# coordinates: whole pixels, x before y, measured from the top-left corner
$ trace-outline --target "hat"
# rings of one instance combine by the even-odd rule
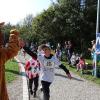
[[[0,22],[0,28],[4,26],[5,22]]]

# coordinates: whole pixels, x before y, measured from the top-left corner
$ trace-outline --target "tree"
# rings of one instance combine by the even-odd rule
[[[34,18],[31,16],[27,16],[24,21],[22,25],[21,27],[20,25],[20,29],[23,37],[27,40],[27,39],[33,41],[41,42],[45,40],[46,41],[52,41],[55,43],[59,42],[63,42],[66,40],[71,40],[75,43],[75,47],[77,47],[77,50],[84,51],[88,48],[88,46],[89,42],[93,39],[95,39],[96,21],[96,12],[97,0],[56,0],[58,1],[57,3],[53,3],[47,10],[45,10],[39,14],[35,17]],[[27,34],[28,32],[28,36]]]
[[[33,34],[32,25],[33,16],[34,15],[30,14],[26,16],[21,24],[17,25],[17,28],[18,26],[21,34],[21,37],[25,40],[30,42],[31,40],[32,42],[32,32]]]
[[[4,45],[8,42],[10,30],[11,30],[12,26],[9,22],[8,24],[6,24],[3,30],[4,36]]]

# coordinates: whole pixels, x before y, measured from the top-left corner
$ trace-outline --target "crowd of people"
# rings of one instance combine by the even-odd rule
[[[81,54],[77,53],[79,52],[75,53],[73,43],[70,41],[65,41],[65,44],[63,46],[59,43],[57,43],[56,47],[53,51],[52,49],[54,55],[61,61],[63,57],[63,53],[64,51],[64,55],[67,57],[65,57],[68,64],[69,66],[73,65],[72,66],[76,67],[76,71],[77,71],[81,70],[81,74],[84,74],[84,70],[88,68],[87,67],[88,64],[85,60],[85,59],[84,55],[80,53]],[[93,40],[91,41],[92,47],[87,49],[91,52],[92,61],[94,62],[92,64],[93,68],[93,72],[95,68],[95,40]],[[42,53],[43,51],[37,50],[37,46],[32,43],[31,42],[30,50],[34,52],[37,52],[38,51],[38,55],[41,55],[41,51]],[[45,43],[48,47],[52,48],[50,45],[50,43]],[[98,56],[97,63],[99,61],[99,57]]]
[[[56,53],[52,53],[52,51],[50,45],[48,45],[48,43],[40,45],[40,47],[39,45],[36,51],[35,47],[33,43],[32,44],[30,47],[24,46],[23,48],[25,52],[29,54],[32,58],[27,61],[25,67],[27,75],[29,79],[29,85],[30,93],[35,97],[36,97],[39,81],[39,76],[40,78],[42,87],[41,90],[42,90],[44,95],[43,96],[44,99],[42,100],[49,100],[50,96],[50,90],[49,88],[54,79],[54,71],[55,67],[53,66],[58,66],[63,69],[70,79],[71,79],[71,76],[69,71],[61,62],[62,55],[62,51],[60,43],[58,43],[56,49],[53,51]],[[77,54],[74,53],[74,49],[72,44],[71,41],[66,41],[65,44],[64,48],[66,57],[68,59],[66,59],[69,65],[77,66],[76,67],[76,71],[77,71],[81,70],[81,74],[85,73],[84,72],[84,69],[87,67],[84,56],[81,54],[80,56],[77,52]],[[33,81],[34,83],[34,87],[32,87]]]
[[[49,88],[54,79],[54,74],[55,66],[57,66],[57,65],[64,70],[68,77],[69,78],[71,79],[71,75],[69,71],[59,60],[56,56],[51,53],[51,50],[49,46],[45,44],[38,47],[38,52],[33,52],[33,48],[28,48],[28,46],[26,46],[23,40],[19,37],[19,33],[15,27],[12,27],[11,31],[10,32],[9,43],[8,41],[7,46],[4,46],[3,41],[3,36],[2,29],[4,25],[4,22],[0,23],[0,100],[9,100],[9,98],[7,92],[5,78],[5,66],[6,61],[12,58],[17,55],[18,51],[23,48],[24,50],[24,57],[26,52],[27,53],[32,57],[26,63],[25,68],[27,76],[29,79],[29,83],[30,93],[33,94],[34,92],[34,97],[36,97],[36,93],[38,88],[39,77],[40,77],[43,93],[43,100],[49,100],[50,96],[50,90]],[[32,85],[34,81],[34,89],[33,91]]]
[[[63,69],[70,79],[72,78],[72,77],[69,71],[61,62],[63,54],[62,54],[64,50],[67,60],[66,58],[66,60],[69,66],[71,66],[71,65],[75,67],[77,72],[80,71],[83,76],[85,69],[87,69],[87,65],[88,63],[86,62],[83,54],[79,54],[74,52],[74,48],[72,43],[70,42],[72,41],[66,41],[64,47],[63,45],[63,50],[60,43],[58,43],[55,50],[52,50],[50,44],[46,43],[39,46],[37,46],[34,44],[32,42],[30,47],[24,46],[23,48],[25,53],[29,54],[31,57],[26,63],[25,68],[27,76],[29,79],[29,88],[31,95],[33,95],[35,98],[37,95],[37,91],[39,87],[39,78],[41,83],[40,89],[42,93],[43,91],[43,100],[49,100],[50,98],[50,86],[54,80],[54,74],[55,66],[59,66],[62,70]],[[95,62],[95,54],[100,54],[100,53],[96,53],[95,50],[96,46],[95,45],[95,40],[93,40],[92,42],[91,40],[92,47],[87,49],[90,51],[93,63],[92,64],[93,70],[93,74],[94,76]],[[97,63],[99,60],[100,59],[97,59]],[[34,83],[34,87],[31,86],[33,86],[32,84]]]

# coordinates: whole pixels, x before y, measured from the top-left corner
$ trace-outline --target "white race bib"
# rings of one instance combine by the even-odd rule
[[[49,68],[54,68],[54,62],[50,60],[44,60],[44,67]]]
[[[39,71],[38,67],[32,67],[31,71],[34,75],[34,73],[38,73]]]

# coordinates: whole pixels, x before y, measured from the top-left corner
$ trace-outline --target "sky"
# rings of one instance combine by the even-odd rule
[[[35,16],[41,12],[45,9],[46,9],[50,6],[52,2],[51,2],[52,0],[0,0],[0,5],[1,3],[0,8],[0,22],[4,21],[6,23],[10,22],[10,23],[14,25],[16,24],[26,17],[27,15],[32,14],[34,15],[32,16]],[[54,1],[56,0],[53,0]]]

